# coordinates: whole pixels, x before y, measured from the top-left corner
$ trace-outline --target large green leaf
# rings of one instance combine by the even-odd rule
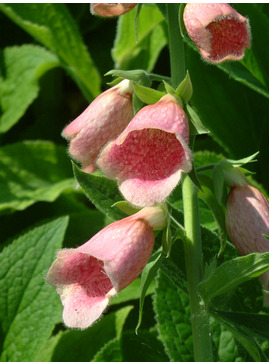
[[[123,361],[121,349],[121,343],[120,339],[116,338],[115,338],[110,341],[106,343],[102,349],[96,354],[92,360],[92,362],[121,362]]]
[[[173,283],[160,271],[157,280],[157,285],[153,303],[156,314],[157,326],[159,333],[159,338],[163,343],[165,347],[165,350],[171,361],[193,361],[193,347],[191,326],[190,317],[190,311],[188,297],[180,288],[175,287]]]
[[[221,265],[205,280],[199,284],[199,289],[202,296],[205,300],[209,300],[216,296],[227,293],[235,288],[240,284],[250,279],[258,276],[266,271],[269,267],[269,253],[253,253],[246,256],[242,257],[235,258],[225,262]]]
[[[125,321],[133,306],[126,306],[107,315],[87,329],[82,331],[74,330],[66,330],[59,336],[56,344],[52,341],[50,342],[51,350],[50,352],[46,352],[46,360],[53,361],[71,361],[76,362],[87,361],[91,361],[95,355],[99,352],[106,343],[113,339],[121,337],[122,332]],[[43,356],[45,353],[43,350]]]
[[[100,77],[98,72],[94,65],[92,60],[79,32],[77,25],[70,14],[65,4],[49,3],[38,4],[30,3],[11,3],[9,4],[0,4],[0,10],[12,20],[30,34],[38,41],[42,43],[58,56],[62,64],[78,84],[86,95],[90,98],[96,97],[100,92]]]
[[[4,249],[0,256],[1,261],[0,274],[0,288],[1,292],[0,301],[0,312],[1,328],[3,337],[1,361],[32,361],[45,340],[48,339],[56,323],[60,322],[61,312],[61,307],[55,290],[44,282],[44,277],[55,256],[56,250],[61,247],[68,221],[68,217],[63,217],[38,227],[21,236]]]
[[[138,20],[137,31],[137,42],[135,31],[135,13],[133,10],[118,18],[117,34],[112,54],[116,67],[123,70],[126,69],[135,69],[140,68],[148,71],[152,70],[162,49],[166,44],[167,42],[164,29],[164,18],[158,8],[152,4],[144,4],[140,11]]]
[[[264,314],[248,313],[233,312],[215,311],[217,315],[228,321],[234,325],[242,328],[247,329],[250,334],[256,336],[263,338],[261,339],[269,340],[269,315]]]
[[[82,171],[74,164],[73,165],[74,173],[77,180],[86,195],[95,206],[108,217],[113,220],[117,220],[122,218],[126,216],[116,206],[112,207],[117,201],[121,201],[123,198],[118,189],[116,181],[110,180],[103,176],[91,175]]]
[[[269,182],[268,175],[263,167],[267,164],[269,143],[268,145],[266,129],[267,130],[269,114],[268,104],[268,100],[254,91],[230,78],[216,67],[201,62],[198,54],[188,47],[187,52],[187,63],[193,85],[194,91],[191,101],[193,109],[197,112],[203,123],[210,131],[212,136],[226,151],[228,158],[238,159],[254,153],[260,151],[258,163],[251,167],[259,173],[258,177],[263,179],[266,188]]]
[[[38,201],[53,201],[59,196],[61,192],[69,188],[75,188],[75,181],[72,175],[69,159],[66,154],[65,148],[57,146],[51,142],[39,141],[27,141],[6,146],[0,149],[0,209],[12,209],[21,210]]]
[[[147,361],[152,362],[167,362],[168,358],[165,352],[161,343],[157,337],[157,331],[154,327],[149,330],[140,330],[137,336],[133,330],[124,331],[121,340],[122,354],[123,358],[122,362],[143,362]]]
[[[3,133],[10,129],[20,118],[25,112],[28,107],[38,95],[39,90],[39,86],[38,82],[40,77],[46,72],[55,67],[59,66],[59,60],[55,55],[42,47],[31,45],[9,47],[1,51],[2,68],[0,66],[0,109],[2,114],[0,116],[0,133]]]

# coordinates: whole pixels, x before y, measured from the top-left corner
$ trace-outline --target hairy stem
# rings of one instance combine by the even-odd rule
[[[184,212],[184,221],[186,238],[184,242],[185,258],[189,291],[192,331],[193,336],[194,354],[195,361],[203,362],[206,361],[213,361],[213,357],[211,339],[209,328],[209,320],[206,308],[198,292],[198,286],[203,277],[203,266],[202,251],[201,232],[198,201],[197,189],[188,175],[183,175],[182,189]],[[179,4],[170,4],[167,4],[167,16],[169,39],[170,60],[171,70],[171,83],[175,89],[185,77],[185,63],[184,44],[180,33],[178,21],[179,8]]]

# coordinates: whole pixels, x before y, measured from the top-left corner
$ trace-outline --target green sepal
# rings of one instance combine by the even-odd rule
[[[165,229],[163,230],[162,235],[162,242],[163,254],[167,257],[169,257],[171,251],[172,243],[172,238],[170,224],[170,217],[168,213],[167,216],[167,225]]]
[[[189,104],[186,104],[186,110],[189,122],[190,122],[190,133],[191,135],[195,135],[206,134],[210,132],[202,123],[199,117]]]
[[[141,209],[142,208],[137,208],[131,205],[129,202],[125,201],[118,201],[111,206],[112,207],[116,207],[118,208],[127,215],[132,215],[140,211]]]
[[[127,79],[133,81],[138,84],[148,86],[150,86],[151,82],[150,78],[147,72],[143,70],[115,70],[113,69],[106,73],[105,76],[111,75],[111,76],[115,77],[119,77],[125,79]]]
[[[166,92],[173,95],[176,95],[176,90],[168,83],[164,80],[163,79],[163,83],[165,87]]]
[[[213,298],[222,294],[226,294],[235,288],[239,285],[251,279],[260,275],[269,269],[269,252],[265,253],[253,253],[246,256],[240,257],[235,258],[228,261],[219,266],[210,277],[201,282],[198,287],[200,293],[204,300],[208,302]]]
[[[183,17],[184,10],[186,5],[186,3],[181,3],[179,9],[178,19],[179,21],[179,26],[180,32],[182,37],[184,38],[184,37],[187,32],[184,22]]]
[[[120,83],[120,82],[124,80],[124,78],[120,77],[113,80],[113,81],[105,83],[109,86],[112,87],[113,87]]]
[[[135,92],[138,98],[142,101],[147,104],[153,104],[159,101],[162,97],[166,95],[166,93],[158,91],[154,89],[147,87],[141,85],[137,83],[134,83],[134,86]]]
[[[255,153],[254,154],[249,156],[242,159],[236,160],[227,159],[227,162],[231,163],[233,167],[240,167],[245,164],[252,162],[256,162],[257,160],[258,159],[254,159],[259,153],[259,151]]]
[[[193,94],[193,89],[191,80],[189,74],[188,70],[184,79],[177,88],[176,91],[177,96],[181,97],[183,99],[184,103],[188,103],[188,102],[191,98]]]
[[[166,257],[163,253],[162,248],[160,248],[152,255],[147,264],[142,272],[141,277],[140,287],[141,291],[139,306],[139,316],[138,323],[135,330],[137,335],[137,332],[142,322],[143,307],[146,294],[148,288],[151,282],[155,277],[158,270],[161,265],[163,260]]]
[[[268,240],[269,240],[269,236],[265,234],[262,234],[262,236],[263,236]]]

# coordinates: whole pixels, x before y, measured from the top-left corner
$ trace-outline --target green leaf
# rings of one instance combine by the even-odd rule
[[[140,289],[141,291],[139,307],[139,318],[138,323],[136,329],[136,334],[142,322],[143,309],[145,297],[146,297],[146,293],[150,285],[150,284],[155,277],[158,270],[161,265],[164,258],[164,256],[162,253],[162,249],[160,249],[152,255],[143,271],[142,270],[141,280],[141,284]]]
[[[32,3],[20,4],[11,3],[9,4],[0,4],[0,10],[12,20],[37,40],[47,47],[58,56],[63,66],[78,84],[82,91],[86,94],[88,98],[95,98],[100,92],[100,76],[80,35],[77,25],[70,14],[65,4],[50,3],[36,4]]]
[[[142,101],[147,104],[153,104],[159,101],[162,97],[166,95],[165,93],[151,88],[147,87],[134,83],[135,92],[139,99]]]
[[[51,142],[41,141],[27,141],[5,146],[0,149],[0,209],[11,209],[22,210],[38,201],[53,201],[65,190],[71,188],[75,189],[75,181],[72,177],[69,160],[64,147],[57,146]]]
[[[228,292],[235,288],[242,283],[250,279],[258,276],[264,272],[269,268],[269,253],[254,253],[243,257],[238,257],[224,263],[215,270],[214,275],[199,284],[199,289],[202,296],[204,300],[208,301],[214,297]]]
[[[100,211],[113,220],[118,220],[126,216],[117,208],[112,206],[118,201],[122,201],[122,196],[119,191],[117,185],[116,181],[110,180],[105,177],[86,173],[82,171],[73,163],[73,168],[75,177],[77,180],[83,191],[90,200]]]
[[[219,163],[217,163],[213,169],[212,177],[213,179],[214,192],[217,200],[220,205],[222,204],[224,192],[225,185],[224,182],[225,181],[223,168],[222,167],[221,162]]]
[[[0,69],[0,108],[1,112],[0,119],[0,133],[3,133],[9,130],[23,115],[29,106],[39,94],[39,86],[38,82],[42,75],[51,69],[59,66],[60,64],[59,59],[52,53],[41,47],[33,45],[24,45],[5,48],[1,53],[2,66]]]
[[[158,340],[157,335],[157,330],[154,328],[149,330],[140,330],[137,336],[134,331],[124,331],[122,336],[121,343],[123,359],[123,362],[143,362],[147,361],[152,362],[167,362],[168,358],[163,349],[162,343]]]
[[[261,349],[253,338],[253,336],[241,329],[242,328],[237,327],[231,322],[217,313],[217,311],[213,311],[215,312],[211,312],[215,318],[219,320],[223,325],[225,325],[234,336],[250,355],[255,361],[267,361]]]
[[[93,358],[106,343],[113,339],[121,337],[123,327],[128,315],[133,307],[131,306],[126,306],[116,311],[108,314],[100,320],[87,329],[82,331],[74,330],[67,330],[63,332],[59,341],[55,348],[51,361],[56,362],[60,362],[64,361],[69,362],[73,362],[92,361]]]
[[[121,343],[120,339],[116,338],[115,338],[105,344],[101,350],[95,355],[91,361],[94,362],[122,362],[123,360],[122,354],[121,351]]]
[[[156,293],[153,297],[153,304],[157,322],[157,328],[159,332],[159,339],[164,343],[165,350],[169,357],[170,361],[180,362],[183,361],[194,361],[193,352],[192,333],[190,319],[190,313],[188,295],[183,292],[180,288],[176,288],[172,282],[159,270],[157,281]]]
[[[194,131],[192,131],[192,134],[197,135],[202,134],[206,134],[210,132],[202,123],[199,117],[189,104],[186,105],[186,109],[188,116],[189,120],[192,124],[194,128]]]
[[[187,32],[184,22],[183,17],[184,10],[186,5],[185,3],[181,3],[180,5],[179,12],[179,25],[181,36],[184,37]]]
[[[143,4],[143,5],[140,11],[137,26],[137,31],[138,43],[136,39],[135,26],[135,12],[129,12],[118,18],[117,33],[112,54],[115,63],[115,67],[121,69],[143,69],[149,72],[153,69],[155,64],[162,49],[166,45],[167,41],[164,29],[164,17],[155,5],[151,4]]]
[[[268,159],[267,146],[267,134],[261,131],[266,130],[269,113],[266,106],[268,102],[264,97],[258,94],[241,84],[229,78],[216,67],[203,63],[198,55],[187,47],[186,52],[188,67],[191,77],[194,90],[193,96],[191,101],[193,107],[203,121],[205,125],[210,131],[213,138],[229,154],[230,158],[242,158],[242,156],[251,154],[260,149],[259,162],[255,167],[260,173],[264,174],[264,182],[268,178],[263,167]],[[259,115],[262,109],[262,116],[257,124],[255,115]]]
[[[199,190],[198,193],[199,198],[203,199],[209,207],[211,210],[216,221],[218,226],[220,239],[221,243],[221,252],[226,244],[227,234],[225,222],[225,216],[224,211],[222,207],[219,203],[214,193],[214,188],[212,180],[210,177],[204,174],[199,174],[199,180],[202,186],[202,190]]]
[[[215,351],[213,348],[213,352],[215,355],[215,361],[226,362],[241,362],[248,361],[245,354],[239,346],[237,340],[233,334],[225,325],[221,325],[216,319],[211,316],[210,320],[213,343],[215,344]]]
[[[246,313],[234,312],[227,312],[215,310],[216,314],[220,316],[224,319],[230,321],[234,325],[248,330],[249,334],[253,336],[257,336],[265,340],[269,340],[269,315],[267,314]]]
[[[55,290],[44,282],[44,277],[55,256],[56,250],[61,247],[68,221],[68,217],[63,217],[38,227],[21,236],[4,249],[0,256],[1,261],[0,274],[0,287],[1,291],[0,302],[0,317],[2,330],[4,338],[1,361],[32,361],[46,339],[48,339],[56,323],[60,322],[61,312],[60,304]]]

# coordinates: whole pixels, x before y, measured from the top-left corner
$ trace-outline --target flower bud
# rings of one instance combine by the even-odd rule
[[[161,203],[171,192],[177,185],[181,177],[182,172],[189,172],[192,167],[192,162],[191,153],[187,145],[189,136],[189,127],[187,117],[183,109],[178,105],[174,96],[168,94],[163,97],[155,104],[146,106],[139,111],[118,138],[110,143],[103,149],[97,162],[98,165],[109,178],[118,180],[119,188],[125,199],[135,206],[151,206],[157,203]]]
[[[233,9],[229,4],[221,3],[190,3],[185,6],[183,17],[186,29],[190,37],[199,49],[204,59],[213,63],[219,63],[228,60],[241,60],[244,56],[245,48],[250,48],[250,29],[248,20]]]
[[[226,226],[231,240],[240,253],[240,254],[245,255],[256,252],[263,253],[269,251],[269,241],[262,235],[264,234],[269,236],[269,203],[263,194],[253,186],[248,184],[236,185],[231,188],[228,198],[226,213]],[[265,289],[269,290],[269,270],[261,276]]]
[[[91,173],[97,168],[96,161],[98,155],[102,147],[109,141],[117,137],[122,132],[133,116],[132,98],[133,88],[131,81],[127,80],[123,81],[100,95],[87,107],[85,111],[66,127],[61,135],[70,141],[69,152],[72,157],[82,163],[82,169],[86,172]]]
[[[69,328],[86,328],[93,324],[101,315],[108,305],[110,298],[130,284],[142,271],[151,255],[154,243],[153,227],[159,229],[166,225],[166,213],[162,207],[144,208],[137,213],[108,225],[83,245],[75,249],[63,249],[58,252],[57,258],[50,268],[46,278],[47,282],[56,288],[64,307],[63,314],[63,321]]]
[[[90,10],[92,15],[98,15],[104,17],[113,17],[125,14],[126,13],[133,9],[137,4],[138,3],[91,3],[91,7]]]

